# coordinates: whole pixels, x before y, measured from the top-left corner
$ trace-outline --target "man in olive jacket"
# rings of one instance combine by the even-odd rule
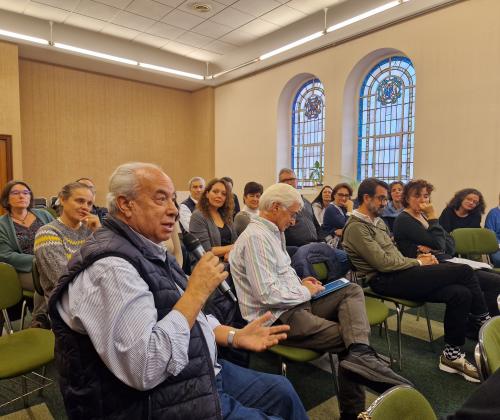
[[[388,296],[426,302],[441,302],[447,305],[444,319],[445,347],[439,361],[439,368],[445,372],[458,374],[472,382],[479,382],[478,370],[464,358],[461,348],[465,342],[467,321],[476,331],[490,316],[476,277],[472,269],[466,265],[449,263],[439,264],[433,254],[422,254],[415,258],[408,258],[403,256],[390,238],[387,226],[380,217],[388,199],[388,184],[375,178],[367,178],[359,185],[358,194],[359,208],[353,212],[344,229],[342,243],[358,273],[368,281],[372,289],[377,293]]]

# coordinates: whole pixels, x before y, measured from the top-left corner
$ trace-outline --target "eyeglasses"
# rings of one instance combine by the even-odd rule
[[[384,195],[378,195],[380,196],[375,196],[374,198],[381,202],[386,202],[388,201],[388,197]]]
[[[341,198],[350,198],[351,196],[350,194],[346,194],[336,193],[337,196]]]
[[[31,192],[28,190],[11,190],[9,194],[13,196],[26,195],[24,196],[31,195]]]
[[[297,216],[299,212],[300,211],[293,212],[289,210],[289,209],[284,206],[281,206],[283,209],[287,211],[289,215],[292,220],[296,220]]]

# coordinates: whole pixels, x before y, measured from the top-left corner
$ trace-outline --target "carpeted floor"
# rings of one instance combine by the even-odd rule
[[[433,322],[434,341],[431,348],[428,337],[425,318],[416,319],[416,309],[405,313],[403,320],[403,368],[400,373],[413,382],[416,388],[426,396],[439,418],[457,409],[478,385],[467,382],[461,377],[444,373],[438,369],[438,357],[443,345],[442,324],[444,305],[429,304],[430,317]],[[312,420],[338,419],[338,411],[328,359],[324,358],[310,364],[300,364],[288,363],[288,376],[301,398]],[[45,390],[43,397],[36,395],[30,397],[30,409],[25,411],[21,400],[0,410],[0,420],[35,419],[66,419],[64,408],[57,383]],[[280,365],[278,357],[267,352],[252,355],[251,367],[258,370],[280,374]],[[373,327],[371,341],[376,350],[387,355],[387,349],[385,338],[379,336],[379,329]],[[393,357],[397,350],[397,339],[395,331],[395,316],[392,314],[389,325]],[[12,385],[0,380],[0,402],[8,391],[12,391]],[[469,360],[473,360],[472,355],[475,343],[468,341],[465,347]],[[53,364],[47,370],[48,377],[56,378],[56,374]],[[367,390],[367,405],[377,396]]]

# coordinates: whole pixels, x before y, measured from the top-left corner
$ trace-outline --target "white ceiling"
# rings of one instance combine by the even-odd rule
[[[264,53],[310,34],[324,29],[325,21],[323,9],[328,7],[327,26],[383,4],[389,0],[0,0],[0,28],[137,60],[199,74],[213,74],[252,60]],[[51,47],[37,47],[21,44],[20,54],[25,57],[137,79],[190,90],[214,83],[214,81],[189,81],[136,69],[58,52]],[[446,3],[451,0],[411,0],[386,12],[342,30],[337,34],[331,34],[265,62],[266,66],[329,43],[354,31],[358,32]],[[223,77],[222,81],[262,68],[264,64],[260,63]],[[192,6],[197,3],[209,4],[211,11],[198,13]],[[48,21],[54,22],[52,36]]]

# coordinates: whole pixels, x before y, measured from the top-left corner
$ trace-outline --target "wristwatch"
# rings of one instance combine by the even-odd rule
[[[233,342],[236,332],[235,330],[229,330],[227,338],[227,344],[229,348],[233,348]]]

